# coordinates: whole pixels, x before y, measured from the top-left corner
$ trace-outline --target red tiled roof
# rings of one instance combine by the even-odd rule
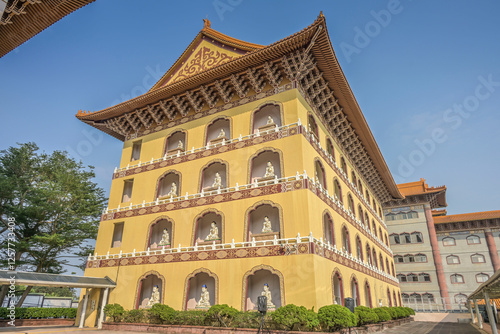
[[[433,218],[435,224],[457,222],[472,221],[489,219],[500,218],[500,210],[493,210],[495,211],[490,211],[470,213],[458,214],[454,215],[438,216]]]

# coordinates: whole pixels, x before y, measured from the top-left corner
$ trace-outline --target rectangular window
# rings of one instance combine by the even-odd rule
[[[124,182],[124,185],[122,199],[122,203],[130,202],[131,200],[133,185],[133,179],[129,180],[125,180]]]
[[[447,263],[450,264],[458,264],[460,263],[459,258],[460,257],[454,256],[450,256],[448,257],[447,258]]]
[[[133,161],[140,160],[140,156],[141,152],[142,141],[136,141],[135,143],[134,141],[132,148],[132,152],[130,161]]]
[[[121,245],[122,240],[124,223],[115,223],[114,225],[114,229],[113,234],[112,243],[111,247],[113,248],[118,247],[122,246]]]

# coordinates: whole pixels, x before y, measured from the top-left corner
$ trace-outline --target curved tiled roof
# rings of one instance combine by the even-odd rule
[[[500,210],[493,210],[495,211],[490,211],[470,213],[459,214],[442,216],[438,216],[433,218],[435,224],[446,223],[458,222],[473,221],[500,218]]]
[[[199,33],[190,46],[202,35],[212,36],[222,43],[231,43],[248,52],[234,59],[181,80],[161,87],[164,77],[147,93],[116,105],[99,111],[89,113],[79,112],[75,117],[108,133],[112,130],[99,126],[99,122],[128,113],[159,101],[226,77],[230,74],[243,72],[249,67],[261,65],[266,62],[273,61],[298,50],[304,49],[310,45],[312,54],[330,89],[336,93],[336,97],[352,127],[355,131],[392,197],[396,199],[403,198],[382,155],[380,150],[342,70],[334,52],[326,26],[326,19],[321,13],[311,25],[296,33],[265,47],[236,40],[207,27]],[[311,42],[315,36],[314,44]],[[183,58],[184,54],[179,59]]]

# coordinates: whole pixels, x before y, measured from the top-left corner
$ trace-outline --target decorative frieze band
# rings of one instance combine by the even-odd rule
[[[219,249],[205,249],[194,251],[186,251],[162,253],[157,251],[149,255],[143,255],[144,252],[138,252],[135,256],[99,258],[89,259],[86,265],[87,268],[103,268],[121,266],[148,265],[171,263],[232,259],[255,258],[311,254],[317,255],[367,275],[369,275],[388,284],[398,286],[397,280],[393,277],[354,258],[315,239],[307,237],[314,240],[303,242],[299,237],[296,244],[282,243],[284,244],[276,244],[271,241],[269,245],[238,247]]]

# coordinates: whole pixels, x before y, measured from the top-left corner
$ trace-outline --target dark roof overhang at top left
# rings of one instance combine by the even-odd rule
[[[0,15],[0,57],[2,57],[67,15],[84,6],[96,0],[0,0]]]

